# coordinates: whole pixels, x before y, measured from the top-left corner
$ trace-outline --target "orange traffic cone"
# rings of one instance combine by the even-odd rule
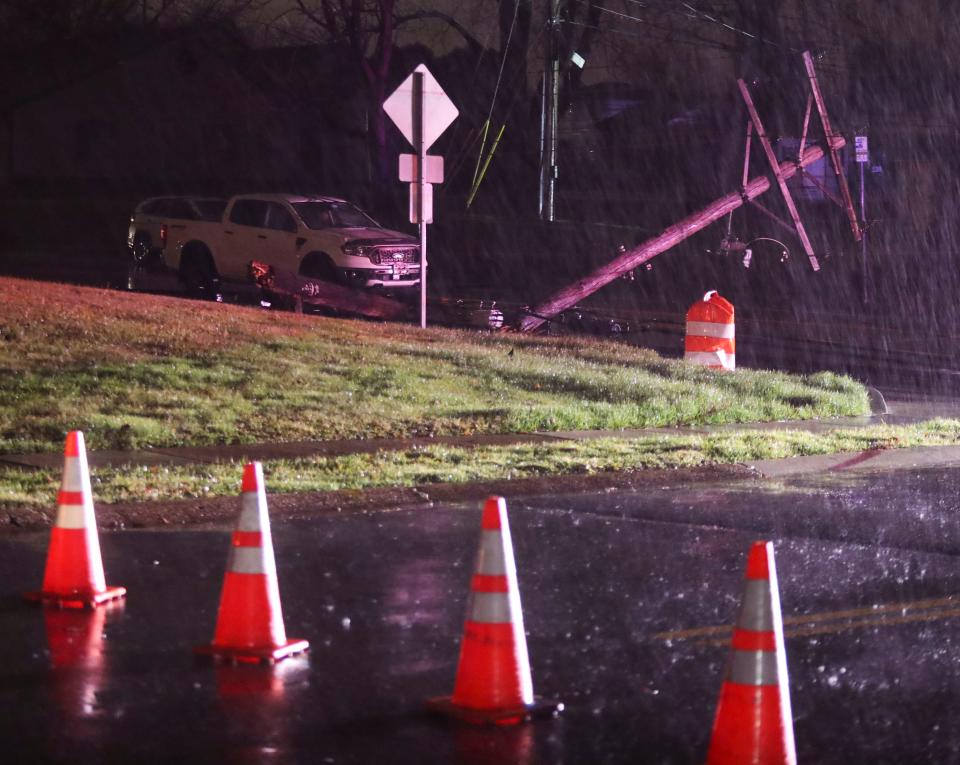
[[[483,510],[481,540],[476,561],[453,696],[427,700],[428,708],[473,723],[514,724],[534,716],[550,716],[562,710],[563,704],[534,699],[514,558],[505,500],[501,497],[489,497]]]
[[[227,569],[224,580],[213,644],[195,648],[197,653],[235,662],[273,662],[308,649],[308,641],[298,639],[288,640],[284,628],[261,464],[255,461],[245,466],[242,482],[242,505],[232,540]]]
[[[51,533],[42,591],[25,594],[25,599],[62,608],[91,608],[126,595],[125,587],[106,587],[83,436],[81,431],[72,431],[67,436],[64,453],[65,457],[61,488],[58,495],[58,512]]]
[[[779,595],[772,542],[756,542],[749,552],[744,593],[732,641],[732,649],[719,699],[706,765],[795,765],[796,759]]]

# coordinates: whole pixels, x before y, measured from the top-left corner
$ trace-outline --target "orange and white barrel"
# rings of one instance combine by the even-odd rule
[[[686,314],[685,360],[711,368],[733,371],[735,367],[735,333],[734,306],[712,289],[706,293],[703,298],[692,305]]]

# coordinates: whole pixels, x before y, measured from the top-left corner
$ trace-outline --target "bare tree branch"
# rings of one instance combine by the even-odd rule
[[[396,17],[394,26],[399,27],[412,21],[428,19],[435,19],[440,20],[459,33],[472,50],[477,52],[483,49],[482,44],[462,25],[454,18],[448,14],[441,11],[429,9],[423,9],[411,13]]]

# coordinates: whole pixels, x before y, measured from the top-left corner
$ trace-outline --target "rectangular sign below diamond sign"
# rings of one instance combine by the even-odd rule
[[[424,197],[423,204],[424,218],[423,223],[433,223],[433,186],[429,183],[424,183]],[[421,222],[419,218],[419,206],[418,189],[419,187],[417,183],[410,183],[410,195],[409,218],[410,222],[416,224]]]
[[[442,183],[444,179],[444,164],[442,156],[432,155],[426,155],[424,165],[424,182],[429,183]],[[399,181],[417,183],[417,154],[399,154]]]

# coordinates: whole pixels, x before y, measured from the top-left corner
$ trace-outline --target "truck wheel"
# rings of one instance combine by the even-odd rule
[[[131,253],[133,260],[143,264],[148,258],[151,251],[149,235],[144,234],[137,234],[132,247]]]
[[[311,253],[303,258],[300,268],[300,275],[309,278],[313,278],[337,284],[341,284],[342,280],[338,270],[329,256],[323,253]]]
[[[126,286],[127,290],[133,291],[138,289],[141,281],[141,277],[145,270],[146,262],[148,258],[150,250],[148,239],[142,235],[138,235],[135,240],[132,247],[129,251]]]
[[[188,294],[192,297],[205,300],[219,300],[219,281],[216,270],[210,257],[206,252],[193,252],[186,255],[181,265],[181,274]]]

